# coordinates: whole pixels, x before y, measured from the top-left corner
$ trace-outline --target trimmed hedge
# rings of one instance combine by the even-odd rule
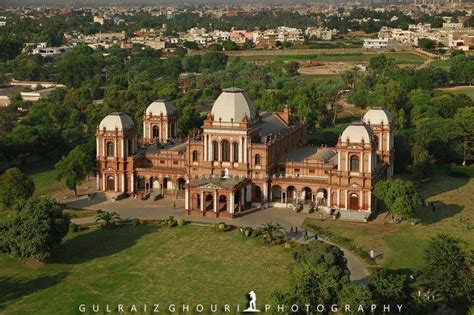
[[[473,178],[474,176],[474,164],[469,166],[457,165],[453,163],[453,164],[450,165],[450,173],[449,171],[450,176],[457,177],[464,177]]]

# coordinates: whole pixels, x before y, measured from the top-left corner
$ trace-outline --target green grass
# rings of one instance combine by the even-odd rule
[[[257,55],[241,56],[239,57],[246,61],[287,61],[292,60],[301,61],[315,59],[323,61],[339,62],[337,61],[346,62],[368,62],[373,57],[378,55],[376,54],[354,53],[342,53],[340,54],[310,54],[266,55]],[[385,55],[390,58],[393,58],[397,64],[421,64],[426,58],[413,53],[386,53]]]
[[[458,178],[451,177],[440,171],[429,181],[422,184],[418,187],[420,193],[429,201],[433,201],[440,205],[434,213],[430,208],[421,208],[416,211],[416,217],[422,221],[414,227],[408,222],[403,222],[399,224],[383,224],[380,218],[367,224],[336,221],[329,220],[325,221],[320,221],[316,219],[307,219],[307,221],[320,226],[326,227],[335,234],[353,239],[355,244],[367,250],[373,249],[379,254],[383,255],[382,265],[392,269],[420,269],[423,265],[423,253],[431,237],[439,233],[447,233],[463,241],[462,246],[467,250],[474,250],[474,233],[466,228],[466,220],[470,220],[472,225],[474,221],[474,197],[472,193],[474,189],[474,179]]]
[[[23,172],[30,176],[34,182],[36,187],[35,194],[36,196],[49,195],[65,187],[62,183],[56,180],[57,171],[54,168],[54,162],[48,161],[39,161],[27,166],[22,168]]]
[[[153,226],[127,226],[111,231],[93,229],[68,236],[55,256],[55,262],[47,265],[29,265],[0,254],[0,314],[75,314],[80,303],[104,305],[158,303],[163,306],[173,303],[177,305],[201,303],[207,305],[214,303],[240,304],[243,308],[246,303],[246,293],[253,290],[257,293],[260,305],[269,301],[270,292],[276,288],[283,288],[286,280],[286,270],[291,255],[284,251],[282,246],[264,246],[256,239],[242,238],[238,231],[219,233],[208,227],[188,225],[183,227],[157,229]]]

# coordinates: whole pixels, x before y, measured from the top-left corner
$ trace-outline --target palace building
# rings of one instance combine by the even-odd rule
[[[176,140],[178,127],[178,110],[170,101],[158,100],[149,105],[144,114],[142,139],[137,140],[137,128],[130,117],[124,113],[114,112],[104,118],[97,128],[97,190],[152,200],[159,198],[184,198],[186,212],[191,215],[233,218],[266,207],[293,207],[304,210],[315,208],[334,213],[342,219],[365,221],[375,208],[372,192],[374,185],[378,180],[391,177],[393,173],[394,144],[391,115],[387,110],[376,108],[368,110],[362,121],[349,125],[341,135],[335,147],[317,147],[307,146],[307,127],[304,121],[297,121],[287,106],[282,112],[258,112],[243,90],[236,88],[224,89],[216,100],[199,133],[183,141]]]

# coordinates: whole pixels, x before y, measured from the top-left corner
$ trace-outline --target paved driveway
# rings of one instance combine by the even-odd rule
[[[189,221],[208,222],[213,223],[223,221],[223,219],[187,215],[184,211],[184,201],[180,200],[164,199],[156,201],[129,198],[114,202],[106,199],[100,195],[90,200],[82,197],[67,202],[68,207],[98,210],[115,211],[124,219],[138,218],[143,219],[165,219],[172,215],[176,218],[184,218]],[[300,229],[298,234],[293,233],[288,235],[292,238],[304,243],[303,234],[300,228],[305,218],[310,217],[319,217],[319,214],[297,213],[288,208],[267,208],[233,219],[232,224],[239,226],[251,226],[255,228],[267,222],[272,222],[281,224],[286,230],[290,230],[292,226]],[[346,249],[341,248],[348,262],[347,264],[351,274],[351,281],[366,282],[369,273],[363,261]],[[73,219],[73,222],[79,224],[90,223],[95,220],[91,217]]]

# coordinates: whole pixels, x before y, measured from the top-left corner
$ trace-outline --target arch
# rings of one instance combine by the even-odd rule
[[[305,203],[311,202],[312,200],[312,189],[308,187],[304,187],[302,191],[302,199],[303,199]]]
[[[296,189],[295,187],[290,185],[291,186],[288,186],[286,191],[287,193],[287,202],[292,202],[296,200]]]
[[[115,156],[114,143],[112,141],[108,141],[106,144],[106,155],[107,157],[111,157]]]
[[[155,139],[159,139],[160,136],[159,127],[155,125],[152,128],[152,138]]]
[[[157,190],[159,190],[161,188],[161,184],[158,179],[157,177],[152,177],[151,179],[152,189]]]
[[[226,162],[230,161],[230,145],[229,141],[225,140],[223,140],[221,144],[222,156],[222,161],[226,161]]]
[[[276,202],[280,202],[281,201],[282,193],[281,187],[278,185],[273,185],[271,189],[272,195],[272,201]]]
[[[201,210],[201,198],[200,193],[197,193],[193,195],[192,202],[193,203],[191,207],[193,209]]]
[[[227,209],[227,197],[224,195],[220,195],[218,199],[218,211],[226,211]]]
[[[319,205],[326,205],[327,203],[328,194],[327,190],[323,188],[319,188],[317,191],[316,196],[316,203]]]
[[[197,162],[198,160],[198,154],[197,150],[194,150],[192,153],[192,160],[193,162]]]
[[[218,161],[219,159],[219,146],[217,142],[218,141],[213,141],[212,144],[212,153],[213,161]]]
[[[350,166],[349,168],[350,172],[359,172],[360,168],[360,163],[358,155],[351,155],[350,160]]]
[[[359,208],[359,198],[358,194],[354,193],[350,193],[349,200],[349,209],[352,210],[358,210]]]
[[[261,158],[260,154],[256,154],[255,157],[255,165],[260,165],[261,163]]]
[[[233,142],[232,146],[233,152],[233,162],[238,162],[239,156],[239,144],[237,142]]]
[[[184,192],[186,183],[186,180],[183,178],[178,178],[177,183],[177,188],[179,192]]]
[[[214,198],[212,194],[211,193],[207,193],[205,197],[204,210],[207,211],[213,211],[214,207]]]
[[[107,175],[106,186],[106,190],[109,191],[115,191],[115,180],[114,176],[109,175],[108,177]]]
[[[254,198],[253,199],[254,202],[262,202],[262,192],[261,188],[257,185],[253,185]]]

